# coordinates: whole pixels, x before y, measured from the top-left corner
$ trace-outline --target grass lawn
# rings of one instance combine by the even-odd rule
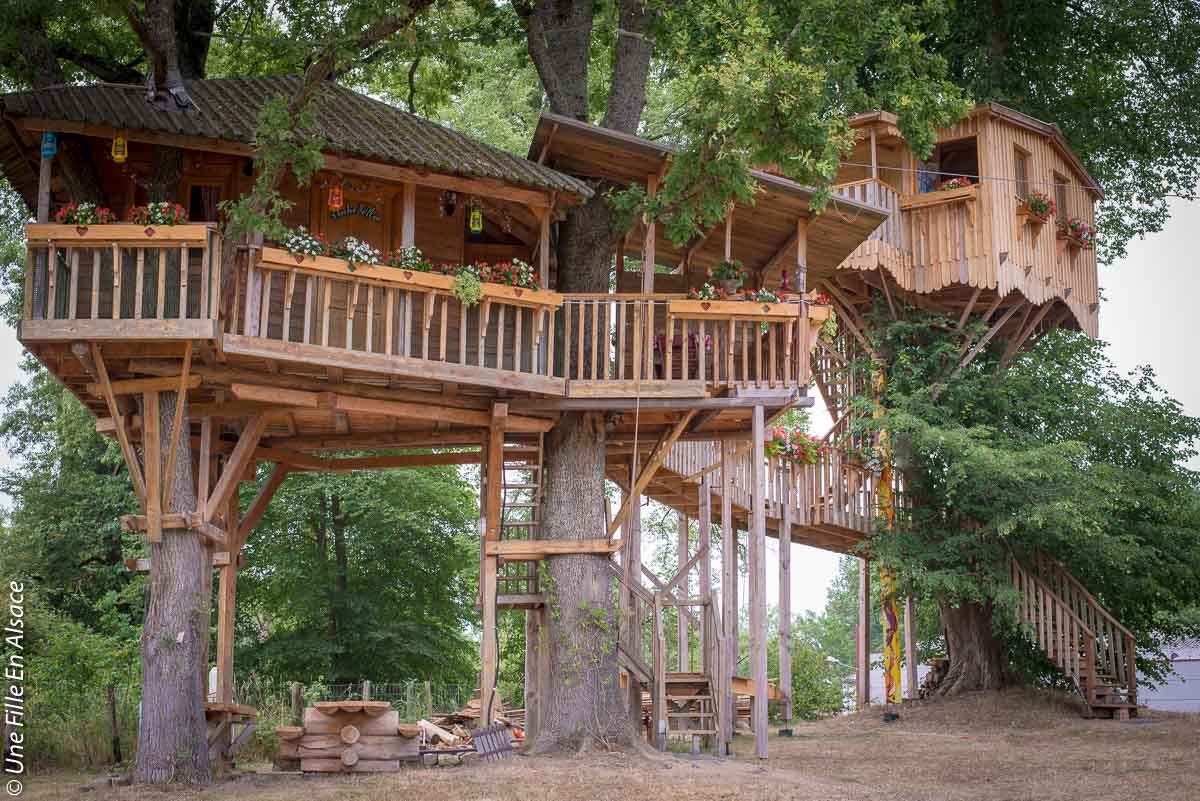
[[[22,798],[31,801],[94,799],[98,801],[144,801],[173,798],[213,801],[450,801],[692,801],[794,799],[825,801],[848,799],[1028,801],[1195,801],[1200,798],[1200,717],[1146,713],[1134,721],[1082,720],[1073,705],[1046,694],[1018,691],[905,707],[898,722],[884,723],[878,711],[794,726],[794,738],[772,737],[766,766],[754,759],[752,738],[738,736],[733,759],[664,755],[594,754],[588,757],[516,758],[504,762],[429,769],[415,767],[397,774],[346,777],[249,774],[202,789],[121,787],[81,792],[80,787],[92,777],[75,774],[33,776]]]

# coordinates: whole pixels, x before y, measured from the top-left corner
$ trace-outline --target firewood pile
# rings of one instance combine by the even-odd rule
[[[930,660],[929,665],[930,669],[923,680],[918,691],[918,697],[924,699],[933,695],[949,670],[949,660],[944,658],[935,658]]]
[[[401,762],[418,760],[432,754],[438,764],[444,763],[442,757],[455,762],[464,754],[476,752],[471,731],[478,729],[482,714],[480,700],[475,698],[459,711],[436,717],[433,721],[422,719],[413,725],[399,722],[399,713],[386,702],[338,701],[319,702],[305,710],[303,726],[276,727],[279,744],[275,765],[278,770],[299,770],[305,772],[378,772],[399,771]],[[496,723],[506,727],[514,746],[524,741],[525,710],[506,710],[499,706],[494,717]]]
[[[279,743],[276,765],[281,770],[300,770],[304,772],[387,772],[399,770],[401,761],[420,759],[419,727],[400,723],[398,713],[388,702],[355,701],[319,702],[304,711],[304,726],[277,727]]]

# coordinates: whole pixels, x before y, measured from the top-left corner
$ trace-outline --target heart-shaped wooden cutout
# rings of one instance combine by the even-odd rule
[[[523,294],[523,289],[517,288],[514,292],[515,297],[521,297]]]
[[[88,228],[87,226],[77,226],[76,229],[78,235],[82,237],[86,235]]]
[[[765,312],[769,312],[770,308],[769,304],[764,303],[762,307],[763,311]]]
[[[157,231],[152,227],[148,227],[143,231],[147,237],[153,237]]]
[[[406,279],[411,279],[412,275],[412,271],[407,271],[402,272]]]
[[[302,254],[293,254],[294,259],[298,264],[302,262],[304,257]]]
[[[706,311],[710,309],[711,304],[707,302],[705,302],[701,303],[702,309]]]

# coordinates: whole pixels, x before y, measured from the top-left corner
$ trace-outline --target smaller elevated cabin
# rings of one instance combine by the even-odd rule
[[[1057,127],[994,103],[978,106],[954,127],[939,131],[936,146],[928,158],[920,160],[909,149],[892,113],[882,111],[859,115],[851,121],[858,134],[857,143],[840,170],[835,191],[839,197],[876,203],[890,210],[889,219],[840,266],[844,270],[871,271],[882,269],[904,290],[943,299],[950,308],[963,308],[972,297],[985,304],[1016,292],[1040,318],[1039,324],[1075,328],[1096,337],[1098,321],[1098,289],[1095,253],[1090,242],[1070,235],[1066,228],[1069,220],[1095,230],[1094,205],[1104,195]],[[1052,202],[1055,209],[1042,220],[1028,208],[1028,199],[1039,192]]]

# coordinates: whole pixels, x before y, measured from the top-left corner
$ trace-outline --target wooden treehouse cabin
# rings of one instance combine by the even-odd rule
[[[748,708],[759,756],[766,756],[767,703],[780,703],[790,719],[790,634],[780,633],[780,676],[769,682],[766,655],[766,536],[847,553],[872,530],[880,477],[836,447],[823,451],[814,465],[765,458],[766,424],[787,408],[810,405],[813,382],[838,421],[851,392],[838,367],[861,336],[862,309],[877,293],[984,317],[1011,347],[1055,324],[1095,331],[1095,262],[1089,249],[1056,240],[1054,223],[1034,224],[1010,196],[1017,184],[920,193],[894,119],[883,113],[855,119],[862,136],[829,212],[814,213],[811,189],[769,172],[755,173],[760,190],[753,207],[735,206],[721,226],[679,247],[651,225],[637,225],[613,250],[613,292],[585,294],[558,292],[557,223],[602,180],[654,189],[671,164],[671,148],[546,113],[525,159],[340,87],[326,85],[313,105],[326,160],[308,187],[284,183],[285,222],[336,243],[351,236],[397,258],[319,256],[289,240],[221,236],[221,203],[245,195],[255,178],[252,139],[262,104],[295,88],[295,77],[189,81],[190,108],[146,101],[143,86],[64,86],[0,96],[0,165],[38,217],[29,227],[20,341],[97,417],[97,428],[120,442],[143,513],[123,521],[155,546],[169,529],[201,537],[219,574],[217,685],[210,753],[228,759],[254,716],[233,697],[233,621],[240,550],[289,473],[476,463],[481,465],[481,696],[490,711],[497,670],[497,612],[522,611],[527,624],[526,723],[535,734],[549,671],[545,601],[537,585],[537,562],[567,552],[609,557],[623,613],[618,655],[634,718],[642,719],[643,692],[652,740],[681,737],[728,747],[740,709]],[[1013,567],[1040,641],[1095,705],[1135,703],[1131,637],[1059,568],[1045,562]],[[543,436],[566,411],[608,412],[607,474],[623,491],[607,529],[576,540],[538,538]],[[938,143],[942,167],[1005,175],[1024,152],[1023,182],[1057,188],[1060,174],[1079,184],[1063,204],[1090,218],[1095,187],[1050,127],[990,106],[975,113]],[[707,544],[692,552],[681,538],[679,574],[665,582],[641,565],[639,508],[647,495],[702,526],[721,525],[723,552],[733,554],[740,529],[748,539],[749,587],[739,590],[735,560],[723,564],[718,597]],[[705,284],[707,268],[737,259],[754,288],[794,290],[776,300],[697,300],[687,294]],[[187,213],[187,222],[146,221],[161,148],[183,150],[174,195]],[[472,297],[438,267],[482,263],[528,264],[523,279],[491,271]],[[172,507],[173,457],[182,449],[193,457],[195,509]],[[748,675],[738,666],[737,593],[749,593],[752,646]],[[89,191],[122,222],[72,219],[74,192]],[[238,508],[236,491],[261,462],[273,465],[249,508]],[[346,743],[342,764],[346,770],[391,770],[393,760],[372,760]],[[789,548],[780,560],[781,617],[788,620]],[[840,336],[830,341],[816,335],[831,311],[836,309]],[[665,607],[679,609],[676,632],[662,628]],[[670,636],[678,637],[677,664],[666,665]],[[700,647],[689,647],[688,628],[700,631]]]

